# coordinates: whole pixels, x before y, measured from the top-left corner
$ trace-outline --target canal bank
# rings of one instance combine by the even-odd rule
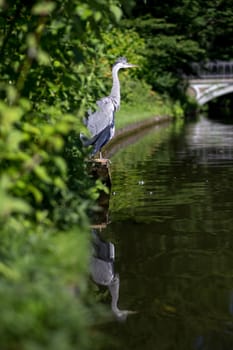
[[[131,143],[143,136],[150,128],[158,126],[162,124],[169,123],[174,119],[172,117],[167,115],[162,116],[158,115],[160,116],[155,116],[145,119],[141,121],[129,124],[123,127],[116,130],[114,138],[104,147],[103,151],[107,158],[116,153],[117,150],[125,145],[126,146]]]

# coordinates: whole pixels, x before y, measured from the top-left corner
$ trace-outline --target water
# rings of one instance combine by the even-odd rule
[[[103,327],[103,332],[113,340],[112,346],[106,345],[106,349],[149,350],[177,349],[218,350],[233,349],[233,183],[233,125],[227,125],[201,117],[198,121],[181,125],[173,124],[152,130],[135,143],[126,147],[113,156],[111,170],[113,183],[109,211],[109,223],[100,235],[105,242],[111,242],[115,249],[115,261],[111,260],[111,272],[115,277],[105,298],[105,303],[110,306],[113,298],[112,308],[118,319],[126,319],[125,322],[111,321]],[[131,310],[130,314],[120,310]]]

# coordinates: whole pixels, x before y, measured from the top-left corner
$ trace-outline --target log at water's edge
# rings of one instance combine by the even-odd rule
[[[110,164],[110,160],[108,159],[94,159],[88,161],[88,171],[93,178],[96,179],[100,179],[102,183],[106,185],[110,190],[111,186],[111,177]]]
[[[91,220],[91,227],[100,230],[106,227],[108,223],[108,213],[110,196],[111,184],[112,186],[111,180],[110,161],[107,159],[94,159],[88,161],[88,170],[89,174],[94,178],[92,179],[98,179],[107,187],[109,191],[108,193],[102,189],[99,189],[99,196],[97,200],[97,205],[98,203],[99,210],[93,213]]]
[[[147,128],[150,126],[158,124],[169,121],[172,119],[170,116],[154,116],[147,119],[131,124],[128,125],[116,131],[113,141],[118,139],[122,137],[126,137],[127,135],[138,131],[139,130],[146,128]]]
[[[173,119],[165,116],[161,117],[159,116],[148,119],[144,121],[129,125],[124,128],[117,130],[116,134],[114,138],[104,149],[109,157],[111,156],[111,153],[115,153],[114,150],[118,149],[120,143],[122,149],[122,139],[129,139],[129,142],[134,142],[134,135],[137,140],[139,136],[140,138],[144,133],[148,132],[148,128],[151,126],[155,127],[159,127],[159,124],[169,122]],[[111,179],[111,171],[110,167],[111,161],[107,159],[93,159],[88,161],[88,169],[89,173],[94,179],[98,179],[107,186],[110,192],[112,184]],[[100,230],[106,227],[108,223],[108,213],[110,194],[105,192],[101,189],[100,195],[97,201],[101,211],[93,215],[91,227]]]
[[[122,140],[126,140],[131,138],[134,139],[134,137],[137,138],[137,135],[145,133],[151,126],[155,127],[172,121],[173,118],[169,116],[155,116],[150,118],[136,123],[130,124],[116,131],[114,138],[103,148],[103,151],[106,155],[106,157],[110,157],[113,154],[120,148],[119,145],[121,144]]]
[[[122,139],[126,139],[131,136],[135,134],[141,133],[143,130],[147,130],[151,126],[155,126],[172,120],[172,118],[168,116],[155,116],[148,119],[132,124],[127,125],[127,126],[116,131],[114,138],[109,142],[107,146],[104,147],[104,152],[107,152],[107,157],[111,155],[111,149],[115,147],[115,145],[121,141]],[[111,186],[111,176],[110,163],[111,163],[109,159],[94,159],[88,161],[89,165],[89,172],[94,179],[100,179],[110,190]]]

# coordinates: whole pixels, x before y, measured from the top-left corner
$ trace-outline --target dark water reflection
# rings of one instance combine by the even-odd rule
[[[93,249],[94,247],[93,255],[91,261],[91,266],[90,270],[93,281],[98,285],[107,287],[109,291],[111,298],[111,309],[113,314],[118,321],[122,321],[126,320],[129,315],[134,313],[134,311],[128,310],[124,310],[120,309],[118,305],[119,299],[120,279],[119,274],[115,272],[115,266],[114,268],[115,260],[115,247],[113,243],[108,241],[103,240],[100,236],[100,231],[97,229],[92,229],[93,243]]]
[[[183,125],[171,125],[148,134],[136,143],[125,148],[112,157],[112,195],[110,201],[110,223],[101,236],[114,243],[116,250],[115,265],[121,279],[119,309],[137,310],[124,324],[115,322],[106,325],[105,332],[112,335],[115,340],[110,349],[205,349],[220,350],[233,349],[233,183],[233,125],[227,125],[202,118],[197,122]]]

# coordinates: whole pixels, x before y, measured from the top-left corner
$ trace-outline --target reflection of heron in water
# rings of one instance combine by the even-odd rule
[[[88,129],[91,134],[91,138],[88,138],[82,134],[80,134],[80,138],[84,146],[88,146],[92,145],[93,149],[91,155],[94,155],[98,152],[100,152],[100,158],[102,158],[101,151],[102,147],[112,139],[115,133],[115,124],[114,120],[115,116],[115,112],[119,109],[120,105],[120,82],[118,76],[118,70],[125,68],[135,67],[135,65],[128,63],[125,57],[119,57],[115,63],[112,68],[112,73],[113,83],[110,95],[101,99],[97,103],[99,109],[95,112],[89,111],[88,116],[84,121],[84,123]]]
[[[115,248],[111,242],[106,242],[100,239],[95,229],[92,230],[94,241],[94,247],[95,253],[92,258],[91,265],[91,274],[93,279],[95,283],[108,287],[111,295],[111,308],[114,314],[118,320],[122,321],[126,319],[129,314],[136,313],[128,310],[120,310],[118,306],[119,292],[120,281],[118,274],[114,273]]]

